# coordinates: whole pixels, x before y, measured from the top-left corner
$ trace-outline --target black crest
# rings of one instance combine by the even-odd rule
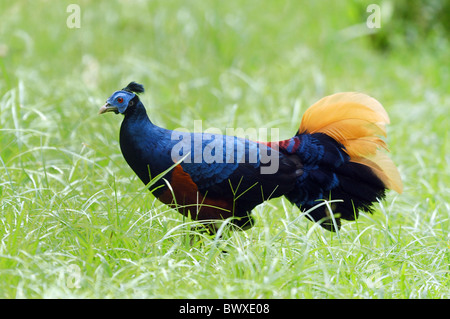
[[[133,81],[134,82],[130,82],[125,88],[123,88],[124,91],[133,92],[137,94],[142,93],[144,92],[144,88],[142,84],[137,83]]]

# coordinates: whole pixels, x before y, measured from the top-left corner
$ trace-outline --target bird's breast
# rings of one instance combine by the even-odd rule
[[[233,216],[233,202],[225,199],[210,198],[199,191],[197,186],[192,180],[189,174],[184,171],[181,165],[177,165],[171,172],[169,185],[158,198],[162,202],[177,209],[181,213],[186,216],[188,216],[195,220],[208,220],[225,219]]]

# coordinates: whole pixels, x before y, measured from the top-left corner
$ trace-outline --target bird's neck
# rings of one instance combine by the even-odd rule
[[[144,105],[139,101],[131,108],[127,109],[124,119],[121,126],[120,134],[120,138],[121,146],[127,148],[131,147],[137,149],[135,148],[140,148],[152,141],[151,138],[153,132],[156,127],[150,120],[147,114]]]
[[[128,108],[125,114],[124,122],[125,121],[136,122],[152,124],[148,116],[145,108],[141,101],[138,101],[134,107],[132,107]]]
[[[146,184],[150,181],[149,170],[150,168],[152,176],[155,169],[153,167],[154,159],[155,142],[159,139],[156,137],[159,128],[152,123],[148,117],[144,106],[139,100],[133,107],[128,109],[125,114],[125,117],[122,123],[120,133],[120,146],[125,159],[130,166],[145,184]]]

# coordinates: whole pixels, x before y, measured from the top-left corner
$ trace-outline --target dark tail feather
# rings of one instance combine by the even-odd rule
[[[342,202],[334,202],[330,203],[337,228],[340,224],[340,219],[353,220],[358,217],[358,211],[371,212],[373,203],[380,199],[384,198],[386,188],[402,193],[402,183],[400,175],[394,164],[384,152],[388,147],[381,137],[386,136],[386,126],[389,122],[389,117],[381,104],[373,98],[361,93],[343,92],[326,97],[318,101],[305,111],[299,130],[295,138],[300,139],[295,143],[286,143],[286,145],[299,145],[295,151],[285,148],[288,153],[298,155],[303,165],[303,174],[298,177],[295,189],[285,196],[304,210],[311,209],[323,200],[342,200]],[[309,212],[309,218],[318,222],[326,229],[335,230],[331,214],[327,206],[323,205]]]
[[[322,205],[311,211],[307,216],[311,221],[319,222],[321,226],[330,231],[335,231],[335,223],[339,230],[341,223],[341,219],[348,220],[355,220],[358,216],[359,211],[367,212],[371,213],[373,209],[373,203],[384,198],[386,188],[382,181],[374,174],[370,168],[358,163],[348,162],[335,170],[340,185],[329,191],[328,197],[324,196],[323,200],[328,200],[333,201],[328,205]],[[309,210],[321,202],[316,200],[316,204],[307,203],[301,206],[303,210]],[[330,209],[332,210],[333,216],[331,216]]]

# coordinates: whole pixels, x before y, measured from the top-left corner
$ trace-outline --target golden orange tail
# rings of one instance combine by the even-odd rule
[[[323,133],[331,137],[343,145],[352,162],[363,164],[371,169],[374,173],[384,184],[387,188],[392,189],[401,194],[403,187],[400,175],[395,165],[387,155],[385,151],[389,151],[387,145],[381,137],[386,137],[386,124],[389,124],[389,118],[387,113],[383,107],[377,100],[362,93],[346,92],[331,95],[323,98],[306,110],[300,126],[299,133]]]

